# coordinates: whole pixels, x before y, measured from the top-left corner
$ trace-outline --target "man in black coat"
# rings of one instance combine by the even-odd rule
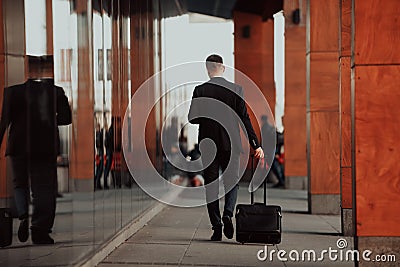
[[[199,124],[199,133],[198,140],[202,154],[203,165],[207,165],[206,163],[212,154],[212,148],[206,145],[202,148],[201,141],[205,139],[211,139],[216,147],[216,156],[204,170],[204,176],[206,187],[206,196],[208,213],[214,232],[211,238],[212,241],[220,241],[222,238],[222,228],[225,235],[228,239],[233,238],[234,231],[232,219],[236,203],[239,178],[240,154],[242,151],[242,145],[240,135],[240,125],[245,128],[250,145],[255,151],[255,157],[260,158],[264,157],[264,153],[260,145],[251,123],[243,97],[243,90],[241,86],[230,82],[222,77],[225,70],[223,63],[222,57],[218,55],[210,55],[206,60],[206,67],[210,80],[207,82],[198,86],[194,90],[188,117],[190,123],[195,124]],[[218,182],[208,185],[218,179],[220,167],[224,175],[223,179],[225,190],[225,204],[222,219],[219,208],[218,191]],[[220,120],[220,123],[215,120]]]
[[[49,235],[54,223],[56,204],[56,192],[55,188],[57,179],[56,160],[58,149],[57,141],[58,135],[58,125],[67,125],[71,123],[71,112],[67,98],[62,88],[54,85],[54,81],[50,78],[45,79],[42,77],[51,77],[53,72],[53,59],[50,55],[46,57],[29,57],[29,78],[25,83],[5,88],[0,123],[0,146],[7,129],[8,135],[6,154],[10,159],[13,176],[14,194],[20,225],[18,232],[18,237],[21,242],[27,241],[29,234],[29,224],[28,217],[30,188],[32,192],[33,213],[31,221],[32,243],[37,244],[53,244],[54,240]]]

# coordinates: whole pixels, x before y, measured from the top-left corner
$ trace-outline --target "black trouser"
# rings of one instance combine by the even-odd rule
[[[104,187],[108,187],[108,176],[110,172],[112,164],[113,156],[113,152],[109,150],[106,150],[106,162],[104,170],[104,178],[103,176],[104,182]]]
[[[29,202],[30,188],[32,192],[32,200],[33,210],[31,222],[31,229],[47,232],[50,232],[53,226],[54,222],[56,206],[56,191],[55,189],[57,176],[56,157],[54,157],[43,159],[39,157],[36,159],[30,159],[19,157],[10,156],[13,175],[14,194],[18,215],[21,218],[27,218],[29,211]]]
[[[223,174],[223,181],[225,192],[225,199],[223,215],[231,217],[233,216],[237,199],[237,195],[239,178],[240,154],[238,153],[232,153],[232,158],[228,169],[231,152],[229,151],[223,151],[219,150],[216,155],[216,156],[209,166],[204,171],[204,176],[206,187],[206,196],[208,213],[210,221],[214,229],[218,227],[222,226],[220,210],[219,209],[219,183],[216,181],[212,186],[208,185],[219,178],[219,171],[221,167]]]
[[[95,185],[94,183],[95,188],[99,188],[101,187],[101,183],[100,182],[101,176],[103,172],[104,164],[104,152],[103,150],[99,150],[98,154],[100,161],[99,165],[96,166],[95,177]]]

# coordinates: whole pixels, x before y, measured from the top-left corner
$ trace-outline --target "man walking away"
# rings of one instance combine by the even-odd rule
[[[206,60],[206,67],[210,80],[198,86],[194,89],[192,100],[188,116],[189,122],[193,124],[199,124],[199,130],[198,143],[207,138],[212,140],[216,146],[216,155],[209,166],[204,169],[204,176],[206,187],[206,195],[208,215],[214,231],[211,237],[211,241],[218,241],[222,240],[222,228],[225,236],[229,239],[233,239],[234,229],[232,219],[237,198],[238,184],[239,178],[240,154],[242,151],[242,145],[240,137],[240,128],[239,121],[235,118],[239,117],[247,132],[249,143],[254,150],[256,158],[263,158],[264,154],[252,126],[243,97],[243,90],[241,86],[230,82],[222,77],[225,70],[222,57],[218,55],[210,55]],[[225,200],[222,220],[219,208],[218,191],[218,182],[208,185],[218,179],[220,167],[224,173],[223,180],[225,191]],[[221,110],[213,110],[211,101],[209,107],[207,102],[199,104],[195,99],[200,97],[219,101],[231,108],[231,112],[227,112],[221,105]],[[215,117],[222,111],[228,132],[224,127],[214,120],[200,116],[207,110],[217,113]],[[203,165],[205,165],[205,159],[212,154],[205,149],[202,154]]]

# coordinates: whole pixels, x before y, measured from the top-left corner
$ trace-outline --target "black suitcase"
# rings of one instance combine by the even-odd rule
[[[12,244],[13,226],[13,219],[11,214],[11,210],[7,208],[0,208],[0,247],[4,247],[8,246]]]
[[[236,240],[241,243],[253,243],[274,244],[279,244],[281,241],[281,218],[282,218],[280,206],[272,205],[267,205],[266,188],[266,181],[265,179],[263,184],[264,192],[264,203],[254,203],[254,192],[251,193],[251,204],[238,204],[236,208]],[[253,163],[254,159],[252,157],[252,164],[251,169],[253,177],[254,172]]]

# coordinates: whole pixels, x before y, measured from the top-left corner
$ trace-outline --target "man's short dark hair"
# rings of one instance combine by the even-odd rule
[[[223,64],[223,60],[222,57],[216,54],[211,54],[213,55],[208,56],[206,60],[206,62],[212,62],[219,63]]]
[[[38,56],[27,55],[28,60],[28,64],[31,65],[37,66],[44,65],[53,65],[53,62],[54,60],[52,55],[48,55]]]
[[[28,65],[29,72],[35,71],[46,70],[53,70],[54,68],[54,60],[52,55],[36,56],[27,55]]]
[[[208,56],[206,60],[206,65],[207,69],[215,69],[217,64],[215,63],[222,64],[223,64],[223,60],[221,56],[215,54],[211,54],[213,55]]]

